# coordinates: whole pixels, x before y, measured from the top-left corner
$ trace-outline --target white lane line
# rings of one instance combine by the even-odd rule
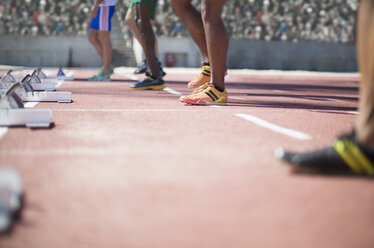
[[[229,96],[228,98],[230,99],[241,100],[247,100],[245,98],[237,97],[233,97]]]
[[[7,127],[0,127],[0,139],[7,133],[8,129]]]
[[[32,108],[36,106],[39,102],[26,102],[24,105],[25,108]]]
[[[174,90],[168,87],[164,88],[163,90],[171,94],[180,96],[181,94],[182,96],[182,93]],[[126,74],[125,76],[134,81],[139,81],[139,78],[135,76],[130,74]]]
[[[286,128],[282,127],[266,121],[254,116],[246,114],[235,114],[236,116],[244,119],[260,126],[285,135],[296,139],[303,140],[308,140],[312,139],[310,135],[301,132]]]
[[[67,78],[68,77],[72,77],[74,75],[74,71],[70,71],[66,73]]]
[[[54,109],[53,112],[104,112],[113,113],[124,112],[122,113],[131,112],[191,112],[191,109],[146,109]]]
[[[170,88],[166,87],[165,89],[164,87],[164,91],[165,91],[171,94],[176,95],[180,95],[178,96],[182,95],[182,93],[174,90]]]
[[[62,86],[62,85],[64,81],[65,80],[58,80],[57,84],[56,84],[55,88],[57,88],[61,86]]]
[[[336,99],[328,98],[325,100],[332,101],[341,103],[345,103],[345,101],[338,100]]]
[[[126,74],[125,76],[134,81],[139,81],[139,78],[135,76],[130,74]]]
[[[360,113],[357,111],[347,111],[348,114],[353,114],[357,115]]]

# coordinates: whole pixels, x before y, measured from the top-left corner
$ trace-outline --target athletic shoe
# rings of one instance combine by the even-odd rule
[[[112,65],[110,68],[109,75],[112,75],[114,72],[114,68]],[[102,67],[99,71],[97,75],[104,75],[103,72],[104,68]]]
[[[206,84],[210,82],[211,78],[211,66],[204,62],[201,62],[201,73],[199,74],[197,79],[193,80],[188,83],[188,88],[194,89]],[[228,74],[226,70],[225,72],[225,76],[229,75]]]
[[[107,75],[98,75],[100,74],[96,75],[88,79],[88,81],[112,81],[110,80],[110,76],[109,74]]]
[[[146,60],[143,60],[143,63],[140,65],[138,67],[134,72],[134,74],[142,74],[146,72],[147,68]]]
[[[227,101],[227,93],[225,89],[223,92],[218,91],[212,84],[209,84],[207,88],[200,92],[196,94],[193,94],[188,96],[184,96],[180,97],[180,102],[195,105],[199,105],[220,104],[225,104]]]
[[[200,86],[210,82],[211,76],[211,67],[205,63],[203,62],[201,62],[201,73],[199,74],[197,79],[193,80],[188,83],[188,88],[196,88],[200,87]]]
[[[349,174],[370,176],[374,176],[374,149],[368,147],[359,143],[356,139],[354,131],[346,135],[340,137],[335,140],[331,146],[311,152],[299,153],[285,152],[282,148],[275,151],[275,156],[282,161],[291,166],[294,172],[308,173],[335,174]]]
[[[144,80],[139,82],[136,84],[130,86],[130,89],[139,90],[161,90],[165,88],[165,83],[162,77],[157,78],[153,78],[149,76],[144,79]]]
[[[197,94],[203,91],[209,86],[209,82],[207,83],[206,83],[202,85],[193,91],[193,94]]]
[[[165,70],[164,72],[162,65],[161,67],[161,62],[157,61],[158,64],[160,69],[160,73],[163,78],[166,74]],[[146,70],[145,72],[146,76],[149,76],[149,73],[147,69]]]

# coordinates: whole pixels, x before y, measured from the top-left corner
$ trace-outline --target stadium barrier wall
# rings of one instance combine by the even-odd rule
[[[272,42],[241,40],[230,40],[227,64],[229,68],[269,69],[292,70],[334,71],[338,72],[357,71],[356,53],[355,44],[304,42],[293,43],[287,42]],[[87,37],[81,36],[76,37],[64,36],[39,37],[19,36],[0,36],[0,64],[5,64],[27,66],[52,66],[97,67],[101,65],[100,58],[95,52],[94,48],[89,44]],[[197,47],[191,38],[182,38],[158,37],[159,55],[159,59],[165,64],[171,64],[182,67],[200,67],[201,56]],[[166,61],[166,58],[174,58],[174,61]]]
[[[100,57],[96,53],[92,45],[88,42],[88,38],[84,36],[38,36],[34,37],[28,36],[0,36],[0,64],[5,64],[23,66],[47,66],[56,67],[60,66],[69,67],[97,67],[101,65]]]

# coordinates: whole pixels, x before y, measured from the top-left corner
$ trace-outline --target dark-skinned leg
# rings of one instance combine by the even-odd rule
[[[374,73],[374,0],[361,0],[358,19],[357,47],[358,61],[361,74],[360,89],[359,115],[356,124],[356,131],[358,140],[367,145],[374,147]]]
[[[153,77],[160,77],[160,68],[158,64],[156,59],[155,44],[155,36],[152,28],[150,16],[151,16],[151,8],[145,5],[141,4],[137,4],[134,6],[135,10],[136,22],[140,36],[140,44],[142,45],[145,56],[147,62],[147,66],[149,74]]]
[[[225,89],[224,79],[225,75],[226,65],[226,59],[228,47],[228,37],[225,26],[222,20],[221,16],[222,8],[226,0],[202,0],[202,15],[205,32],[206,39],[209,58],[211,69],[211,75],[213,84],[219,88],[223,90]]]
[[[277,150],[275,155],[283,161],[292,166],[294,171],[305,172],[311,171],[320,173],[345,174],[361,175],[374,177],[374,102],[373,98],[374,90],[374,49],[373,45],[374,39],[374,0],[362,0],[360,3],[359,17],[357,26],[358,32],[358,40],[357,44],[358,54],[358,60],[361,74],[359,107],[360,111],[355,128],[351,133],[336,138],[332,145],[324,148],[309,152],[303,153],[298,153],[286,152],[281,149]]]
[[[204,28],[202,20],[201,15],[191,4],[191,0],[171,0],[172,7],[180,19],[183,25],[184,25],[199,48],[200,51],[205,62],[210,63],[209,59],[207,46]]]

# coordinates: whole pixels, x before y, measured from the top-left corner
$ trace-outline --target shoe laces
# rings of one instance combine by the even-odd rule
[[[208,82],[204,84],[199,87],[195,90],[194,89],[193,94],[195,94],[199,93],[203,91],[209,86],[209,82]]]

